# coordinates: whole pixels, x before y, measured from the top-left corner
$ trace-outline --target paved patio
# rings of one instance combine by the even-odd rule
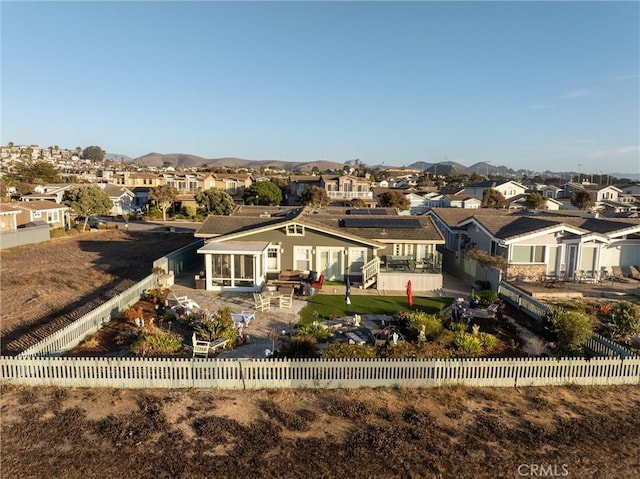
[[[299,312],[306,304],[306,299],[293,299],[292,309],[280,309],[277,302],[273,302],[269,311],[255,311],[254,305],[252,293],[214,292],[194,288],[194,271],[188,271],[177,276],[171,290],[177,296],[186,296],[194,301],[202,308],[212,311],[216,311],[221,308],[230,307],[232,312],[251,311],[257,315],[243,331],[249,337],[249,341],[233,350],[220,352],[218,358],[266,358],[265,350],[277,350],[281,343],[277,338],[284,331],[289,331],[299,320]],[[428,296],[465,297],[470,294],[472,286],[452,276],[444,274],[444,290],[421,295]],[[406,291],[386,291],[382,293],[374,289],[361,289],[357,287],[351,287],[351,295],[371,295],[404,296]],[[341,302],[345,294],[345,285],[334,286],[325,284],[319,294],[337,295]]]

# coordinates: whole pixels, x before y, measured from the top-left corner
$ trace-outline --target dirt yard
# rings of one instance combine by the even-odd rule
[[[78,318],[98,305],[128,288],[151,273],[153,260],[194,241],[193,234],[134,232],[111,230],[79,234],[74,236],[55,239],[48,242],[2,251],[0,274],[0,338],[3,355],[14,355]]]
[[[166,478],[185,479],[206,477],[225,478],[507,478],[536,477],[531,471],[556,471],[548,477],[593,478],[637,478],[640,474],[640,387],[577,387],[502,389],[448,387],[422,390],[384,389],[305,391],[109,390],[13,387],[4,385],[0,401],[2,414],[1,465],[2,477],[39,478]]]

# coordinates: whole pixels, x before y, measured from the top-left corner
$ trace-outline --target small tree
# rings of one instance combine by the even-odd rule
[[[159,209],[162,211],[163,221],[166,221],[166,212],[169,207],[174,203],[177,198],[178,192],[176,188],[171,185],[162,185],[150,190],[149,194],[149,198],[154,201],[155,201]]]
[[[572,191],[570,199],[571,204],[581,210],[586,210],[593,207],[595,204],[595,197],[593,193],[589,191],[582,189]]]
[[[89,146],[84,149],[82,153],[82,157],[89,160],[99,162],[104,160],[105,155],[105,151],[101,147],[97,146]]]
[[[234,206],[233,198],[226,192],[217,188],[212,188],[198,193],[195,198],[198,204],[207,214],[220,215],[228,215],[233,211],[235,204]]]
[[[62,202],[73,210],[76,214],[85,216],[82,231],[85,231],[88,221],[90,215],[107,215],[113,206],[113,203],[105,191],[101,188],[97,186],[83,186],[69,189],[64,194]]]
[[[255,205],[277,205],[281,203],[283,198],[282,191],[277,185],[270,181],[260,181],[252,184],[249,188],[245,189],[243,196],[245,203]]]
[[[367,206],[367,205],[366,201],[361,198],[355,198],[350,201],[351,207],[358,208],[363,208]]]
[[[380,202],[381,206],[386,207],[390,207],[395,208],[401,210],[408,210],[410,206],[410,202],[402,192],[398,191],[389,191],[384,193],[380,197]]]
[[[301,196],[301,203],[304,205],[308,205],[314,207],[318,207],[327,205],[330,203],[330,199],[327,193],[323,188],[316,186],[311,186],[304,191]]]
[[[542,209],[547,201],[545,199],[540,193],[535,192],[525,195],[525,203],[528,208],[537,209]]]
[[[492,188],[488,188],[483,191],[482,206],[484,208],[502,208],[508,206],[508,202],[501,192]]]

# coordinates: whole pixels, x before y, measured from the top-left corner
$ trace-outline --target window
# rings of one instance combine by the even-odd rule
[[[221,254],[219,255],[212,255],[212,265],[213,269],[212,274],[213,278],[227,279],[231,279],[231,272],[230,268],[231,260],[231,256],[227,254]]]
[[[304,271],[308,271],[312,270],[311,263],[312,265],[312,247],[300,246],[294,248],[294,269]]]
[[[287,237],[288,236],[304,236],[304,228],[302,225],[296,224],[290,224],[292,225],[287,225],[286,230]]]
[[[535,246],[531,245],[525,246],[516,246],[514,245],[512,249],[512,263],[545,263],[545,246]]]
[[[234,255],[234,273],[235,279],[253,279],[253,255]]]
[[[349,272],[352,274],[361,274],[362,270],[361,271],[362,266],[366,263],[366,258],[367,252],[366,248],[348,248],[349,268]]]
[[[279,254],[280,246],[270,246],[267,250],[267,271],[279,271]]]
[[[234,180],[227,180],[225,183],[225,188],[227,193],[234,195],[237,193],[237,182]]]
[[[59,215],[59,211],[57,210],[53,210],[55,211],[48,211],[47,214],[47,222],[50,223],[60,222]]]

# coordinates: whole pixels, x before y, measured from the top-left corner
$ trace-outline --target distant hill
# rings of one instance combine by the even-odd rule
[[[107,160],[120,161],[124,161],[128,162],[132,161],[132,158],[126,155],[121,154],[117,153],[108,153],[105,155],[105,159]]]
[[[451,174],[472,173],[469,169],[463,165],[452,161],[444,161],[442,162],[435,163],[417,162],[410,165],[409,164],[409,168],[420,169],[426,173],[443,174]]]
[[[200,167],[204,165],[214,167],[241,167],[256,168],[265,167],[292,171],[296,169],[303,171],[310,171],[316,166],[321,172],[330,169],[341,169],[345,165],[335,162],[325,161],[303,162],[291,162],[272,160],[252,160],[233,157],[229,157],[208,159],[195,155],[177,153],[169,154],[162,154],[153,152],[133,160],[133,163],[149,166],[160,167],[166,164],[170,165],[176,168],[187,168]]]

